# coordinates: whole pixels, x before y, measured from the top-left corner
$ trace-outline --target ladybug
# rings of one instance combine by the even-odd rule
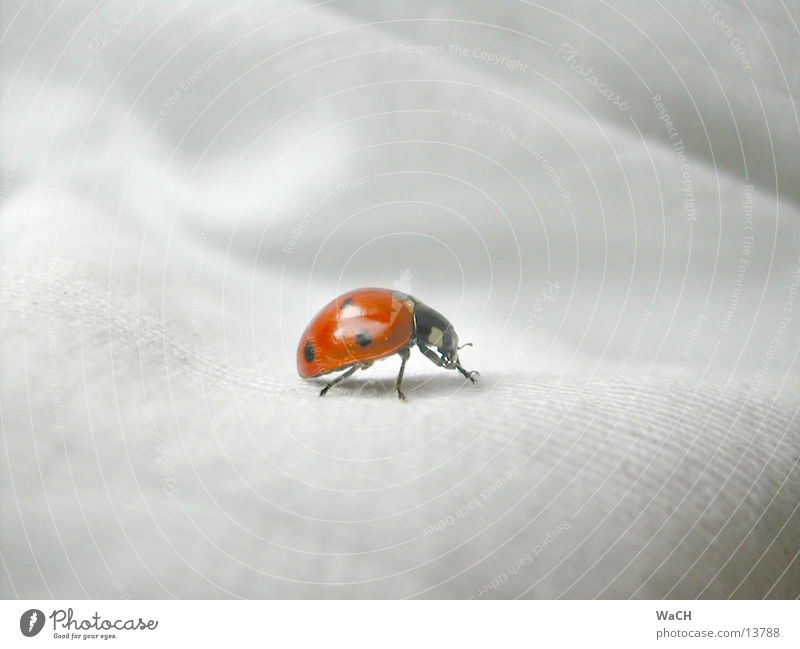
[[[410,355],[410,349],[416,345],[421,352],[437,366],[458,371],[473,383],[478,372],[465,370],[459,362],[458,350],[471,344],[458,346],[458,337],[452,325],[445,317],[416,298],[398,291],[379,288],[362,288],[347,292],[334,299],[319,311],[302,334],[297,349],[297,371],[302,378],[312,378],[342,370],[346,370],[326,384],[319,394],[324,397],[328,390],[350,376],[358,369],[367,369],[376,361],[396,354],[400,356],[401,363],[396,382],[397,396],[404,401],[405,396],[401,389],[405,365]]]

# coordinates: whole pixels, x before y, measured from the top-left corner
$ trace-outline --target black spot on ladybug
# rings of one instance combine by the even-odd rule
[[[360,347],[365,348],[372,344],[373,340],[370,334],[366,330],[358,333],[355,337],[356,342]]]
[[[304,355],[306,362],[311,363],[315,358],[315,352],[312,344],[309,340],[306,344],[304,348]]]
[[[342,308],[346,308],[351,305],[353,304],[353,302],[352,298],[347,298],[342,304]]]

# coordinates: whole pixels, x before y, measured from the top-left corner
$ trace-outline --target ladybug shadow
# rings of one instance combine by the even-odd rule
[[[465,395],[472,393],[482,393],[489,385],[488,377],[481,375],[474,384],[458,375],[440,374],[405,376],[402,385],[402,390],[408,400],[439,398],[444,396]],[[391,398],[397,400],[397,395],[394,378],[388,377],[373,378],[355,375],[331,389],[325,398],[338,394],[354,397],[361,396],[368,398]],[[327,381],[317,381],[316,384],[321,388],[326,385]]]

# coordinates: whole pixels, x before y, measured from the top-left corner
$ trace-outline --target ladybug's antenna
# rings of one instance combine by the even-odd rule
[[[465,347],[472,346],[474,345],[470,342],[459,346],[458,348],[457,346],[457,350],[459,350]]]

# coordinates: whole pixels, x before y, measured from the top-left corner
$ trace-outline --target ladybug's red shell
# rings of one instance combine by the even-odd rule
[[[301,336],[297,351],[297,367],[299,375],[304,378],[309,378],[346,368],[359,363],[366,363],[392,355],[409,346],[414,335],[414,300],[403,294],[392,290],[376,288],[366,288],[350,291],[336,298],[324,307],[313,319]]]

